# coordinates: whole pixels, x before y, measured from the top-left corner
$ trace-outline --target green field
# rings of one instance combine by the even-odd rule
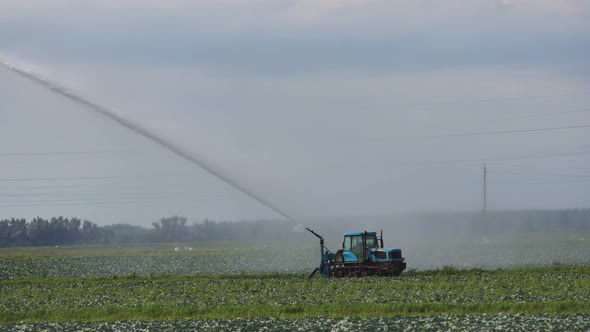
[[[459,268],[449,265],[435,265],[431,268],[414,269],[407,254],[410,269],[397,278],[306,279],[307,273],[317,265],[317,247],[312,244],[221,242],[133,246],[108,246],[21,248],[0,249],[0,330],[30,331],[41,330],[217,330],[408,330],[491,330],[497,328],[520,330],[590,330],[590,266],[587,242],[563,242],[542,247],[543,240],[509,244],[505,240],[481,249],[491,248],[496,254],[509,255],[508,250],[514,250],[513,257],[499,257],[499,261],[509,259],[511,263],[501,268]],[[540,256],[537,264],[523,263],[519,269],[511,265],[523,247]],[[574,262],[563,262],[556,255],[570,257]],[[475,255],[455,247],[452,252]],[[473,243],[462,243],[463,248],[469,248]]]

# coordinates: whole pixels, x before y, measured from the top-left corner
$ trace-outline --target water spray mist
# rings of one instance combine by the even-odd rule
[[[186,159],[236,189],[290,221],[294,221],[294,219],[277,207],[251,190],[246,188],[233,179],[223,174],[207,163],[201,158],[194,155],[194,154],[184,150],[166,139],[152,132],[138,124],[117,114],[115,110],[92,101],[78,94],[58,83],[30,70],[22,68],[4,60],[0,59],[0,64],[10,70],[21,76],[41,85],[62,96],[81,105],[86,109],[106,117],[114,121],[120,125],[148,139],[169,150],[180,157]]]

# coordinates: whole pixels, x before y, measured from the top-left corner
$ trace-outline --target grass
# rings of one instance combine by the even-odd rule
[[[558,315],[580,313],[590,313],[590,303],[551,302],[528,304],[519,303],[493,304],[440,304],[436,303],[428,304],[374,304],[370,306],[356,305],[318,305],[308,306],[304,305],[290,306],[251,305],[208,308],[188,306],[184,307],[170,307],[150,306],[138,308],[122,308],[115,307],[87,308],[71,310],[60,309],[31,311],[24,313],[10,313],[2,317],[0,323],[7,324],[22,322],[105,321],[144,320],[165,320],[210,319],[261,318],[266,317],[299,319],[311,317],[339,318],[344,317],[359,318],[409,316],[463,315],[504,314],[520,314],[524,315],[543,314]]]
[[[355,317],[359,318],[374,317],[454,315],[513,314],[548,314],[555,315],[581,313],[590,313],[590,267],[566,267],[487,271],[478,269],[462,270],[452,267],[434,270],[410,272],[399,278],[381,278],[307,279],[301,274],[253,274],[218,276],[179,276],[143,277],[130,275],[113,278],[85,278],[37,279],[0,281],[0,323],[33,322],[206,319],[225,319],[267,317],[300,319],[310,317]]]

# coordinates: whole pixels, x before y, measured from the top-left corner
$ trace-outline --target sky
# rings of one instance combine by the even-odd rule
[[[569,0],[394,1],[390,0],[259,0],[147,1],[1,0],[0,5],[0,59],[35,72],[141,126],[189,154],[291,218],[301,220],[330,217],[378,216],[421,211],[479,211],[482,207],[482,168],[486,163],[489,210],[588,208],[590,185],[590,2]],[[106,224],[121,222],[146,225],[168,215],[185,215],[192,221],[222,220],[285,219],[280,214],[173,152],[66,98],[0,66],[0,218],[75,216]]]

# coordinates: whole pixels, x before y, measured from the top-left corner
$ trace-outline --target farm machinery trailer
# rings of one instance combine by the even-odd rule
[[[321,276],[327,277],[364,276],[398,276],[406,267],[405,259],[402,255],[401,249],[389,248],[384,248],[383,241],[383,231],[377,237],[377,232],[356,232],[344,233],[344,237],[341,249],[333,253],[325,246],[324,238],[309,228],[305,229],[320,239],[320,255],[321,259],[320,266],[313,271],[308,278],[313,277],[318,270]]]

